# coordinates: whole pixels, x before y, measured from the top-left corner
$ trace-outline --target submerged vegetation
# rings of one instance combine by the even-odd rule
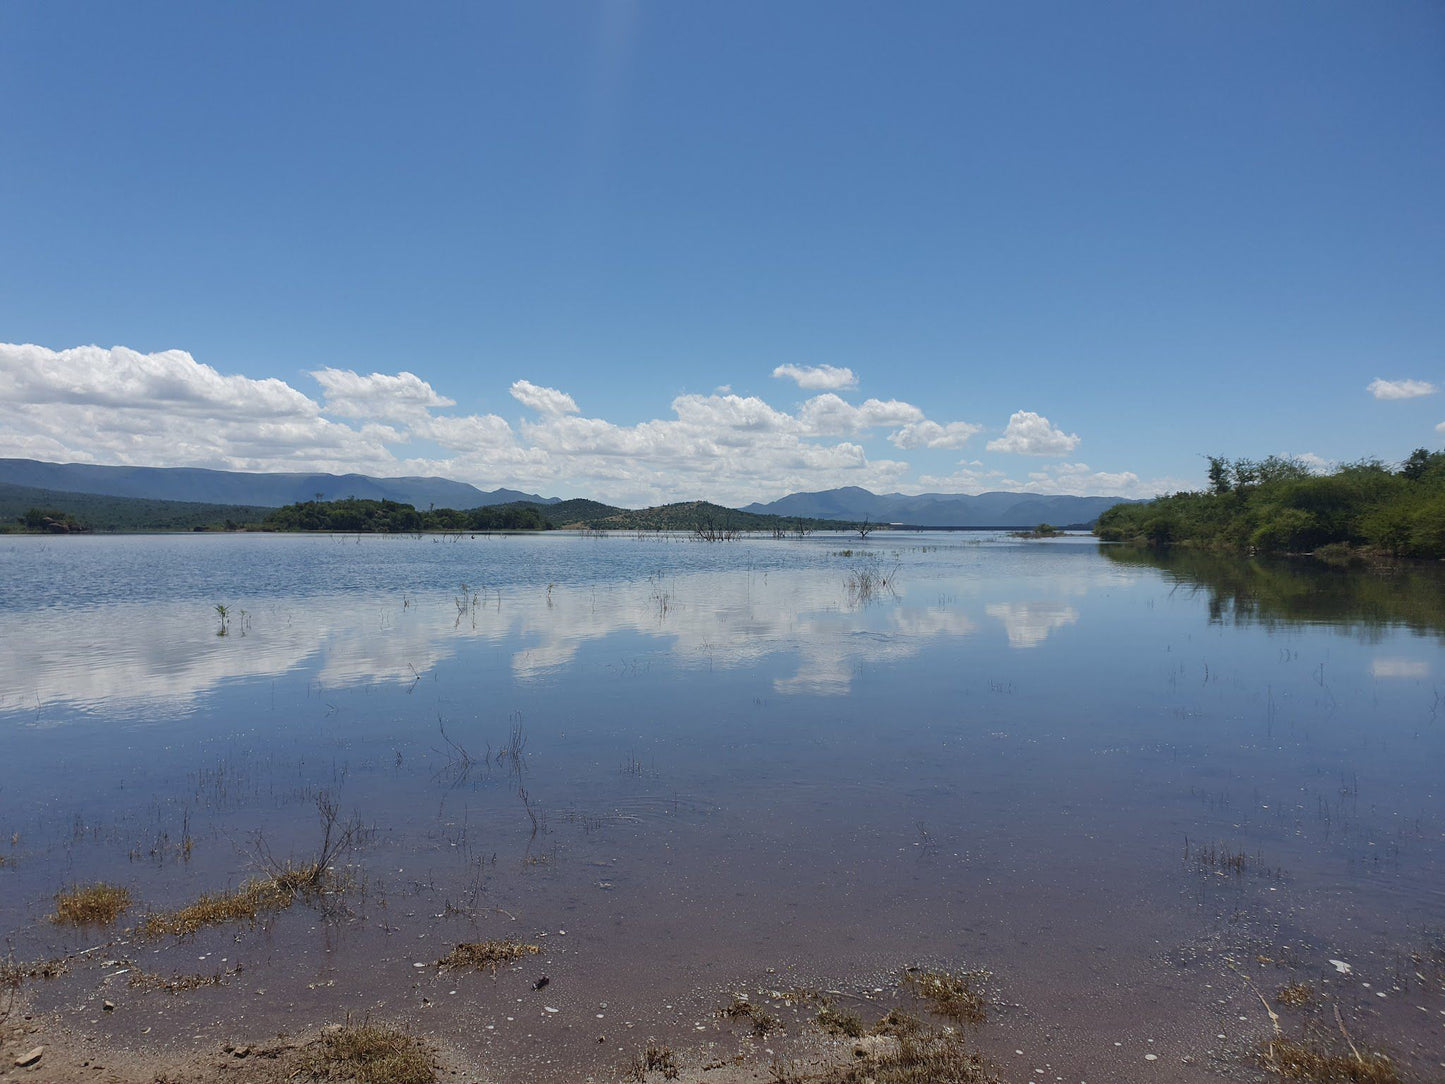
[[[453,950],[436,962],[440,970],[488,970],[494,973],[504,965],[531,956],[540,955],[542,951],[540,945],[524,943],[513,939],[458,943]]]
[[[1210,489],[1202,492],[1180,492],[1144,504],[1118,504],[1101,515],[1094,532],[1104,540],[1152,547],[1185,546],[1226,551],[1268,553],[1310,553],[1327,561],[1346,562],[1364,555],[1425,558],[1445,558],[1445,453],[1417,449],[1395,470],[1375,459],[1344,465],[1327,474],[1316,473],[1299,460],[1272,456],[1263,460],[1209,458]]]
[[[237,922],[256,922],[262,914],[286,909],[295,901],[309,879],[307,871],[296,871],[288,875],[262,877],[249,880],[238,889],[203,895],[191,904],[174,910],[151,912],[144,916],[138,929],[139,935],[148,939],[169,935],[184,937],[192,935],[206,927]]]

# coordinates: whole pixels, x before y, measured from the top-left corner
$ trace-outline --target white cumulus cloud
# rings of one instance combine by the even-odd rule
[[[981,430],[981,426],[965,422],[953,422],[945,425],[929,420],[908,423],[888,437],[889,441],[902,450],[922,448],[935,449],[960,449],[970,438]]]
[[[212,367],[196,362],[189,353],[176,349],[146,355],[124,347],[103,348],[91,345],[56,351],[30,344],[0,344],[0,396],[10,404],[55,405],[128,409],[147,403],[190,415],[219,411],[241,416],[314,416],[320,411],[317,403],[280,380],[222,375]]]
[[[1428,396],[1438,392],[1438,387],[1433,383],[1412,379],[1405,379],[1393,381],[1377,378],[1368,385],[1366,390],[1378,400],[1400,400]]]
[[[584,415],[571,394],[522,379],[510,384],[510,395],[528,411],[513,423],[494,412],[456,413],[454,400],[411,371],[361,373],[327,365],[307,374],[320,389],[319,401],[280,379],[225,374],[177,349],[148,354],[118,346],[54,350],[34,345],[0,343],[0,455],[61,462],[210,467],[235,470],[355,472],[381,476],[440,475],[491,489],[503,486],[558,496],[582,495],[631,507],[700,498],[735,505],[774,499],[790,492],[857,486],[879,492],[926,489],[961,492],[1000,488],[1144,495],[1151,485],[1128,473],[1093,472],[1083,464],[1052,465],[1021,484],[975,459],[945,476],[916,476],[910,462],[869,454],[881,448],[930,452],[961,447],[980,430],[970,422],[933,422],[913,403],[879,397],[851,403],[833,391],[822,391],[790,410],[719,387],[713,394],[677,394],[664,415],[625,425]],[[1040,418],[1046,435],[1057,432]]]
[[[808,400],[799,409],[798,420],[806,433],[817,436],[861,434],[873,428],[905,425],[923,420],[924,412],[917,407],[902,401],[870,399],[856,407],[830,391]]]
[[[396,458],[386,445],[401,436],[395,429],[377,425],[351,426],[322,416],[319,404],[280,379],[224,375],[179,349],[145,354],[123,347],[86,346],[57,351],[35,345],[0,343],[0,455],[66,461],[145,465],[182,465],[244,470],[308,470],[394,473]]]
[[[1003,435],[989,442],[986,447],[989,451],[1038,456],[1063,456],[1071,454],[1082,441],[1078,434],[1067,434],[1054,426],[1043,416],[1031,411],[1019,411],[1012,414]]]
[[[322,386],[325,397],[324,409],[327,413],[340,417],[359,418],[406,419],[423,417],[431,410],[455,405],[454,401],[438,394],[429,383],[412,373],[405,371],[394,374],[373,373],[363,376],[353,371],[328,367],[309,374]]]
[[[524,379],[519,379],[510,386],[510,394],[525,406],[544,415],[574,414],[579,412],[579,408],[571,396],[556,389],[537,385]]]
[[[1320,456],[1311,452],[1307,452],[1288,457],[1301,464],[1313,474],[1324,474],[1334,470],[1338,463]]]
[[[857,383],[857,377],[850,368],[829,365],[805,366],[788,364],[777,366],[772,372],[773,378],[785,378],[794,380],[801,389],[808,390],[836,390],[855,387]]]

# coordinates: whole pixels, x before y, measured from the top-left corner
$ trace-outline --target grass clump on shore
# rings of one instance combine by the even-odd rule
[[[839,1007],[830,999],[824,999],[820,1005],[815,1021],[823,1031],[834,1036],[853,1038],[860,1038],[864,1033],[864,1025],[861,1017],[857,1012]]]
[[[625,1079],[643,1084],[648,1072],[660,1071],[665,1081],[679,1079],[680,1070],[673,1052],[668,1046],[650,1041],[644,1051],[634,1055]]]
[[[883,1040],[862,1040],[855,1049],[852,1060],[828,1066],[816,1071],[801,1071],[782,1065],[773,1065],[773,1084],[1001,1084],[1001,1080],[980,1054],[970,1050],[957,1033],[929,1030]]]
[[[353,1081],[357,1084],[432,1084],[437,1078],[430,1053],[419,1040],[398,1029],[367,1023],[324,1029],[321,1040],[302,1056],[299,1071],[303,1079]]]
[[[869,1033],[875,1035],[891,1036],[900,1038],[919,1034],[923,1029],[923,1024],[918,1018],[897,1008],[890,1008],[888,1012],[874,1024]]]
[[[502,966],[520,959],[541,954],[543,950],[539,945],[526,943],[512,939],[502,939],[459,944],[436,963],[441,970],[489,970],[494,973]]]
[[[725,1019],[745,1019],[749,1021],[755,1034],[762,1036],[782,1027],[781,1020],[760,1007],[753,1005],[746,997],[737,996],[730,1005],[718,1010],[717,1015]]]
[[[83,886],[74,886],[55,895],[56,909],[49,920],[56,924],[83,926],[98,926],[111,924],[129,908],[131,900],[128,889],[99,882]]]
[[[0,989],[17,989],[26,979],[52,979],[68,973],[70,969],[70,962],[64,957],[31,962],[16,961],[8,958],[0,961]]]
[[[991,976],[986,969],[955,974],[938,971],[911,972],[908,976],[908,983],[919,997],[928,1003],[932,1011],[941,1016],[963,1023],[978,1024],[983,1022],[986,1016],[986,1002],[980,985]]]
[[[1400,1084],[1400,1079],[1390,1058],[1380,1053],[1361,1054],[1351,1046],[1349,1053],[1330,1048],[1319,1042],[1303,1041],[1276,1035],[1260,1059],[1267,1070],[1284,1079],[1319,1084]]]

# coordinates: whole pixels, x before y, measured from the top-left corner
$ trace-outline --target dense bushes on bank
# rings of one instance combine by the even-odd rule
[[[1445,453],[1418,449],[1396,470],[1374,460],[1345,465],[1328,474],[1315,474],[1297,460],[1274,457],[1259,461],[1210,457],[1210,489],[1202,492],[1181,492],[1146,503],[1118,505],[1101,514],[1094,532],[1104,540],[1154,546],[1185,545],[1206,548],[1267,553],[1313,553],[1327,557],[1345,557],[1362,550],[1388,555],[1427,558],[1445,558]]]

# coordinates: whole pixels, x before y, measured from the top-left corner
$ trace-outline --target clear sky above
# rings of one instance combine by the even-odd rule
[[[631,504],[702,497],[731,504],[853,483],[878,491],[1017,489],[1140,496],[1203,484],[1204,454],[1393,460],[1445,441],[1445,124],[1445,5],[1438,3],[854,3],[842,2],[98,4],[7,0],[0,19],[0,455],[69,461],[430,475]]]

